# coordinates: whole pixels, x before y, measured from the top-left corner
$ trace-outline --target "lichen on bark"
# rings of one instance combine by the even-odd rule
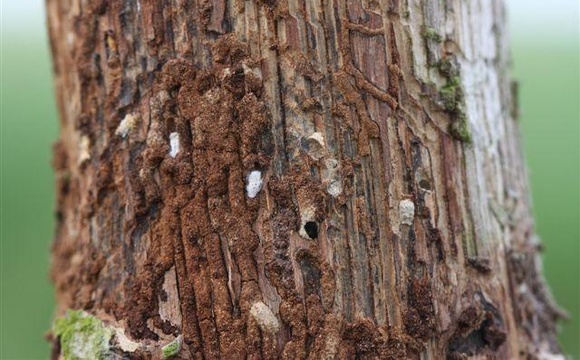
[[[52,330],[52,333],[57,337],[61,352],[65,360],[88,359],[105,359],[109,358],[110,352],[110,341],[113,335],[112,329],[108,328],[97,318],[87,313],[80,310],[69,310],[63,317],[55,320]]]

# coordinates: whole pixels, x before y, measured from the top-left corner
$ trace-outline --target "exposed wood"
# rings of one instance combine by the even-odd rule
[[[164,0],[46,0],[61,121],[61,137],[54,150],[58,182],[58,225],[53,254],[53,278],[56,286],[59,317],[68,309],[83,309],[115,330],[108,353],[137,358],[157,358],[177,354],[177,358],[328,359],[372,358],[389,359],[441,359],[448,358],[547,359],[560,353],[555,338],[555,322],[562,313],[553,303],[542,278],[517,125],[509,72],[509,45],[502,1],[339,0]],[[56,358],[62,349],[55,337]]]

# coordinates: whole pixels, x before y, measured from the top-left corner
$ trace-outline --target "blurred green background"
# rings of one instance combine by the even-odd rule
[[[1,107],[1,262],[0,359],[46,359],[49,355],[49,345],[42,337],[50,326],[53,306],[53,293],[48,279],[49,251],[53,233],[54,184],[51,166],[51,146],[57,135],[57,118],[51,81],[51,69],[41,0],[2,0]],[[545,274],[558,302],[571,313],[571,320],[563,324],[560,338],[566,353],[580,359],[579,301],[580,179],[579,59],[578,0],[537,1],[507,0],[511,17],[515,77],[520,81],[521,123],[533,192],[534,207],[538,231],[546,246],[544,258]]]

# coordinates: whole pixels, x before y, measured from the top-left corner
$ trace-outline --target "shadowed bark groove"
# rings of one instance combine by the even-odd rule
[[[68,309],[83,309],[115,331],[106,353],[115,358],[159,358],[169,351],[184,359],[347,359],[542,358],[559,352],[555,337],[555,321],[562,315],[545,287],[538,260],[526,178],[510,84],[505,15],[501,1],[325,0],[136,0],[46,0],[61,121],[61,138],[55,146],[55,165],[58,182],[58,227],[52,256],[59,317]],[[63,346],[55,339],[55,358]]]

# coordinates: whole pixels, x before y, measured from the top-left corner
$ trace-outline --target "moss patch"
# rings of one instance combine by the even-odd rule
[[[462,141],[462,142],[470,144],[472,141],[471,133],[470,133],[467,121],[465,114],[461,113],[457,118],[453,120],[450,126],[450,132],[452,136],[458,140]]]
[[[448,111],[453,112],[459,109],[460,102],[462,99],[462,94],[460,84],[458,78],[453,78],[448,80],[446,84],[441,88],[440,93],[440,97],[444,108]]]
[[[439,62],[438,67],[440,74],[446,78],[446,83],[439,91],[440,98],[444,108],[451,113],[460,112],[464,99],[463,93],[460,82],[459,71],[456,65],[452,63],[449,59],[444,59]]]
[[[445,58],[445,59],[440,60],[437,66],[440,73],[445,77],[449,79],[456,78],[459,76],[459,71],[457,67],[449,58]]]
[[[458,66],[449,59],[442,59],[438,65],[438,69],[441,75],[446,78],[446,83],[439,91],[439,96],[442,107],[451,115],[450,134],[456,139],[466,143],[471,143],[472,139],[464,110],[464,95],[460,79]]]
[[[442,36],[438,33],[437,34],[436,30],[430,27],[424,27],[421,33],[421,34],[425,39],[433,41],[437,43],[441,43],[443,40]]]
[[[61,348],[61,352],[65,360],[82,359],[106,359],[110,348],[109,342],[113,334],[113,330],[104,326],[101,320],[81,310],[67,310],[66,315],[63,317],[55,320],[52,330],[55,336],[59,338]]]

